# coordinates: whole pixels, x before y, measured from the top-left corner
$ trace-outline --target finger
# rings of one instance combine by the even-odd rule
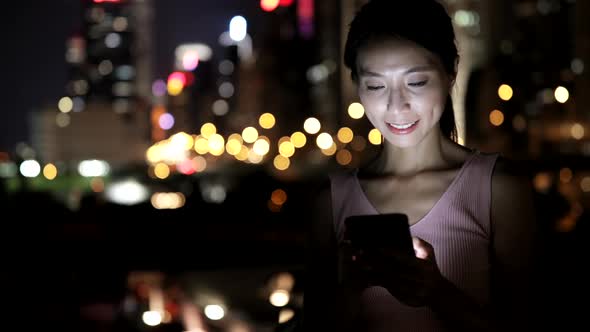
[[[427,242],[417,237],[413,237],[412,240],[415,253],[415,257],[422,259],[434,259],[434,250],[432,246]]]

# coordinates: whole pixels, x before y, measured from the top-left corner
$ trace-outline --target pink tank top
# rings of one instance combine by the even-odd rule
[[[433,246],[440,271],[451,282],[482,305],[489,303],[490,279],[490,236],[491,178],[497,155],[474,152],[464,163],[450,185],[433,207],[425,216],[411,227],[412,235],[422,238]],[[444,331],[443,327],[432,311],[426,307],[410,307],[399,302],[382,287],[376,286],[365,290],[361,296],[363,318],[369,325],[366,330],[372,332],[391,331]],[[376,214],[378,213],[364,193],[357,178],[356,169],[348,172],[331,176],[333,213],[337,238],[341,243],[344,232],[344,219],[350,215]]]

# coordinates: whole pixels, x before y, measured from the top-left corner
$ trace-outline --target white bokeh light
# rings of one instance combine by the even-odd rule
[[[246,37],[247,31],[247,22],[245,18],[241,16],[234,16],[231,20],[229,26],[229,34],[231,39],[237,42],[241,41]]]
[[[26,160],[21,163],[19,168],[20,172],[23,176],[31,178],[36,177],[40,174],[41,170],[40,164],[35,160],[29,159],[30,160]]]
[[[207,318],[211,319],[212,320],[218,320],[222,319],[225,315],[225,311],[222,306],[214,304],[210,305],[208,305],[204,308],[204,312]]]

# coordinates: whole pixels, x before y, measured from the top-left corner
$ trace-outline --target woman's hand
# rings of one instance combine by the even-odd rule
[[[417,307],[430,304],[445,280],[438,268],[432,246],[427,242],[417,237],[413,237],[414,256],[402,253],[388,248],[384,248],[368,251],[357,250],[351,259],[358,270],[362,271],[365,279],[369,285],[378,285],[385,288],[400,301],[408,305]]]

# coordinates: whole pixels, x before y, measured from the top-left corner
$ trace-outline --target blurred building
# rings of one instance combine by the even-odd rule
[[[151,1],[120,0],[85,0],[82,7],[83,23],[80,36],[74,36],[69,40],[66,59],[70,67],[70,74],[71,80],[67,88],[68,94],[73,97],[78,96],[82,97],[87,103],[95,101],[108,101],[113,103],[113,109],[120,113],[132,110],[135,102],[140,98],[146,99],[150,96],[152,73],[152,58],[153,54],[152,43],[152,6]]]
[[[588,72],[584,68],[590,59],[587,44],[590,34],[590,29],[586,18],[589,12],[588,3],[584,1],[569,1],[545,0],[539,1],[521,0],[512,2],[504,1],[487,1],[485,15],[481,17],[484,24],[486,52],[485,62],[480,63],[470,75],[469,90],[466,100],[467,106],[467,139],[470,145],[486,150],[496,150],[518,159],[545,159],[561,155],[582,156],[590,154],[588,113],[588,96],[583,92],[588,86]]]
[[[141,162],[150,140],[150,126],[149,110],[151,102],[152,62],[152,17],[153,13],[151,0],[84,0],[82,7],[82,21],[81,32],[67,40],[65,60],[69,71],[69,79],[58,105],[46,107],[39,112],[32,115],[31,124],[32,146],[43,159],[49,161],[73,161],[96,158],[119,164]]]
[[[52,107],[32,114],[31,122],[32,146],[37,151],[41,161],[50,162],[79,162],[83,160],[96,159],[105,160],[115,167],[122,167],[145,164],[145,152],[149,145],[149,132],[147,114],[138,112],[121,115],[113,112],[109,104],[94,102],[87,105],[83,112],[62,113]]]
[[[167,93],[165,104],[167,112],[186,121],[175,121],[174,128],[170,129],[169,136],[181,130],[199,135],[202,124],[213,123],[218,134],[226,138],[233,134],[241,134],[246,127],[254,127],[257,131],[257,137],[268,140],[269,148],[255,163],[267,163],[273,168],[273,158],[279,154],[279,140],[291,136],[295,131],[303,132],[305,119],[315,116],[321,123],[321,132],[336,134],[338,118],[345,110],[342,106],[338,89],[339,81],[337,70],[340,57],[339,42],[339,10],[339,2],[334,0],[326,1],[302,0],[279,2],[272,8],[256,8],[266,13],[253,22],[242,21],[247,29],[231,31],[231,22],[228,31],[220,32],[219,42],[221,47],[210,46],[221,51],[208,61],[200,62],[194,69],[174,68],[182,73],[183,89],[178,93]],[[295,155],[288,154],[289,171],[301,168],[297,165],[308,164],[310,160],[322,162],[330,158],[310,159],[307,152],[315,150],[317,156],[323,157],[315,145],[315,133],[306,137],[309,143]],[[261,118],[262,114],[273,120],[262,125]]]

